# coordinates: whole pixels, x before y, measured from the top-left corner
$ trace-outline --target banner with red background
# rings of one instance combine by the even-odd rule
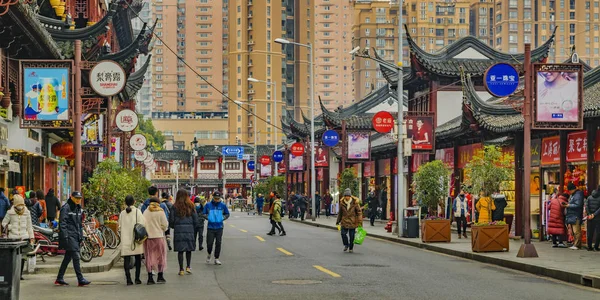
[[[541,154],[541,164],[544,165],[560,164],[560,136],[553,136],[555,137],[550,137],[542,139]]]

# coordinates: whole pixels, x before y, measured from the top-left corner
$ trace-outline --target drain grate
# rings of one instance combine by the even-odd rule
[[[341,265],[344,267],[365,267],[382,268],[389,267],[389,265],[370,264],[369,264],[349,264],[345,265]]]
[[[323,281],[315,280],[303,280],[299,279],[293,280],[281,280],[273,281],[271,282],[275,284],[290,285],[304,285],[321,284],[322,282]]]

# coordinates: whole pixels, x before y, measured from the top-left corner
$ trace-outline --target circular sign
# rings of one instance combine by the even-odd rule
[[[325,145],[329,147],[333,147],[337,145],[339,142],[339,136],[336,130],[328,130],[324,132],[322,136],[322,140],[324,144]]]
[[[147,153],[147,155],[145,159],[144,158],[144,163],[147,164],[153,163],[154,162],[154,158],[152,153]]]
[[[390,133],[394,126],[394,119],[391,113],[390,113],[386,111],[380,111],[373,116],[372,121],[372,125],[375,131],[379,132],[380,133]]]
[[[125,109],[120,111],[117,115],[115,120],[117,128],[124,132],[130,132],[134,130],[135,130],[138,125],[139,121],[138,115],[132,110],[128,109]]]
[[[279,151],[275,151],[272,156],[274,161],[278,163],[282,161],[284,159],[284,155],[283,152]]]
[[[145,149],[147,145],[147,141],[144,135],[140,134],[136,134],[130,137],[130,145],[133,150],[137,150],[136,151]]]
[[[254,161],[250,161],[247,163],[247,167],[249,171],[254,171],[255,167],[255,163]]]
[[[304,154],[304,145],[301,143],[297,142],[291,145],[291,154],[295,156],[300,156]]]
[[[517,89],[519,85],[519,75],[515,67],[509,64],[505,63],[498,63],[493,65],[486,71],[485,76],[484,84],[488,92],[492,95],[496,97],[506,97],[512,95]]]
[[[263,155],[260,159],[260,163],[264,166],[269,165],[271,162],[271,158],[269,156],[265,155]]]
[[[144,149],[144,150],[135,151],[134,154],[134,159],[137,161],[143,162],[146,158],[148,156],[148,152]]]
[[[89,77],[90,85],[94,92],[105,97],[113,96],[121,92],[125,86],[126,80],[126,76],[122,67],[116,62],[108,60],[98,62],[91,70]]]

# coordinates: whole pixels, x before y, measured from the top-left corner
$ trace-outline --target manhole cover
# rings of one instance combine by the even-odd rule
[[[370,267],[379,268],[390,267],[387,265],[369,264],[346,264],[348,265],[343,265],[341,266],[348,267]]]
[[[275,284],[292,285],[302,285],[321,284],[322,282],[323,281],[315,280],[279,280],[275,281],[273,281],[271,282]]]
[[[119,283],[120,282],[114,281],[93,281],[92,285],[118,285]]]

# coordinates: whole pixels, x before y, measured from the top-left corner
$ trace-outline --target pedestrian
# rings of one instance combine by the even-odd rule
[[[302,195],[297,195],[296,201],[299,209],[300,217],[301,221],[304,221],[307,207],[308,201],[308,199],[306,193],[302,193]]]
[[[150,201],[151,198],[154,197],[158,198],[158,188],[154,186],[150,186],[148,189],[149,198],[146,199],[142,204],[140,208],[143,214],[148,207],[149,207]],[[166,204],[167,203],[160,203],[160,206],[163,210],[166,216],[167,220],[169,220],[169,209]]]
[[[463,237],[467,238],[466,230],[467,226],[467,217],[469,216],[468,203],[465,196],[465,193],[462,189],[459,195],[454,201],[453,204],[453,209],[454,217],[457,223],[458,237],[460,239]],[[462,231],[462,236],[460,235]]]
[[[57,214],[59,210],[60,212],[61,205],[60,201],[55,195],[55,191],[51,187],[45,197],[46,205],[47,218],[49,223],[53,222],[51,221],[57,220]]]
[[[179,271],[179,275],[182,276],[187,272],[188,274],[192,274],[191,263],[192,252],[195,251],[195,234],[199,226],[198,217],[194,205],[190,200],[190,196],[187,190],[181,189],[177,193],[175,203],[171,214],[170,215],[169,225],[174,230],[173,239],[173,245],[174,251],[178,252]],[[184,252],[186,257],[186,267],[184,273],[183,262]]]
[[[214,262],[215,265],[222,265],[221,261],[219,260],[221,249],[223,230],[224,226],[223,222],[229,218],[230,214],[225,204],[221,202],[222,196],[220,192],[217,191],[213,193],[212,200],[204,206],[203,217],[208,220],[207,233],[207,251],[208,253],[206,262],[210,264],[213,247],[213,243],[215,243]]]
[[[325,215],[328,220],[331,214],[331,211],[332,197],[327,188],[325,195],[324,194],[323,198],[325,209]]]
[[[367,200],[368,206],[369,204],[369,209],[370,225],[373,226],[377,215],[377,211],[379,207],[379,201],[374,192],[370,192],[368,195]]]
[[[315,194],[315,208],[316,210],[315,214],[316,218],[320,218],[321,208],[321,196],[320,196],[318,191],[316,191]]]
[[[42,223],[47,223],[47,207],[45,199],[45,196],[42,190],[37,190],[36,193],[35,191],[36,197],[42,209],[42,213],[40,217],[39,218],[39,222]]]
[[[382,209],[382,211],[386,211],[388,199],[387,192],[387,186],[386,186],[382,184],[381,187],[378,197],[379,202],[380,206]],[[385,219],[385,214],[382,214],[382,220]]]
[[[295,218],[295,203],[296,199],[295,192],[293,191],[291,191],[287,202],[288,216],[290,220],[293,218]]]
[[[121,243],[121,255],[124,259],[124,269],[126,277],[126,281],[127,285],[133,285],[130,271],[133,265],[132,259],[135,259],[135,284],[141,284],[140,276],[141,268],[141,256],[144,252],[143,244],[137,244],[134,235],[134,228],[137,223],[145,226],[145,219],[141,211],[134,206],[135,202],[133,195],[128,195],[125,199],[126,208],[121,212],[118,220]]]
[[[353,250],[354,240],[356,228],[362,225],[362,220],[361,218],[362,214],[358,198],[352,196],[351,191],[348,187],[344,192],[344,195],[340,202],[340,207],[336,223],[336,225],[341,225],[341,234],[344,247],[344,252],[348,251],[352,254]]]
[[[40,218],[42,217],[43,213],[43,209],[41,205],[37,199],[37,195],[35,191],[30,191],[26,194],[28,195],[28,199],[25,200],[25,203],[30,213],[31,218],[32,220],[32,224],[36,226],[40,226]]]
[[[258,195],[256,199],[256,208],[259,216],[262,216],[263,208],[265,199],[262,194],[258,194]]]
[[[492,212],[492,221],[503,221],[504,219],[504,213],[505,209],[507,206],[507,201],[505,195],[502,194],[498,191],[492,195],[492,197],[494,204],[495,208]]]
[[[165,206],[168,212],[166,215],[168,220],[168,217],[172,210],[173,204],[169,199],[169,194],[165,192],[164,191],[161,195],[161,204],[164,204],[163,209]],[[167,245],[169,250],[172,250],[171,241],[170,228],[167,228],[166,232],[165,230],[165,234]]]
[[[28,241],[31,245],[35,244],[35,239],[33,231],[31,218],[28,210],[21,195],[15,195],[13,199],[13,205],[7,212],[5,217],[2,221],[1,226],[3,228],[7,228],[7,237],[10,239],[14,239]],[[21,261],[20,279],[23,280],[23,276],[24,264],[27,259],[25,255]]]
[[[572,234],[574,238],[573,245],[570,249],[575,250],[579,250],[581,247],[581,224],[582,224],[584,200],[583,192],[578,189],[571,181],[567,186],[567,189],[570,194],[570,197],[568,203],[563,203],[563,207],[566,207],[566,224],[569,225]]]
[[[273,200],[270,207],[270,222],[272,226],[270,232],[266,235],[275,235],[275,229],[279,230],[279,236],[285,236],[286,234],[285,230],[282,224],[282,215],[281,217],[282,207],[281,198],[278,193],[274,192]]]
[[[586,227],[587,231],[587,235],[588,251],[600,251],[600,218],[598,217],[600,214],[600,186],[595,190],[593,191],[591,196],[588,197],[586,205],[587,217],[587,223]],[[593,249],[592,244],[595,232],[597,235]]]
[[[64,275],[69,264],[72,260],[73,265],[78,281],[78,286],[86,286],[92,283],[84,278],[80,268],[80,244],[83,240],[82,208],[81,207],[82,194],[78,191],[74,191],[66,204],[62,206],[60,213],[59,228],[59,249],[66,250],[54,285],[65,286],[69,284],[64,281]]]
[[[558,248],[556,247],[564,248],[568,247],[563,243],[563,238],[566,234],[564,207],[563,203],[564,204],[568,203],[568,194],[562,194],[552,197],[548,206],[549,213],[548,216],[548,228],[547,230],[548,234],[552,236],[552,240],[553,248]]]
[[[202,251],[204,249],[203,244],[204,222],[204,218],[203,220],[202,216],[204,205],[202,199],[198,196],[197,196],[194,201],[195,207],[195,212],[198,217],[198,226],[196,227],[195,234],[195,242],[197,239],[198,243],[198,251]]]
[[[0,224],[1,224],[11,206],[11,204],[9,200],[5,195],[5,189],[0,187]],[[0,234],[2,234],[2,227],[0,227]]]
[[[479,213],[478,219],[478,223],[487,223],[491,222],[492,213],[496,208],[494,201],[489,197],[485,197],[483,193],[484,192],[481,192],[479,198],[476,203],[476,208]]]
[[[166,283],[164,276],[164,272],[167,267],[167,253],[165,239],[165,232],[169,225],[167,218],[160,204],[160,200],[156,197],[151,197],[147,210],[143,214],[145,222],[145,226],[148,236],[144,243],[144,254],[146,269],[148,276],[147,284],[152,285],[156,283],[153,278],[153,270],[157,271],[158,274],[157,283]]]

